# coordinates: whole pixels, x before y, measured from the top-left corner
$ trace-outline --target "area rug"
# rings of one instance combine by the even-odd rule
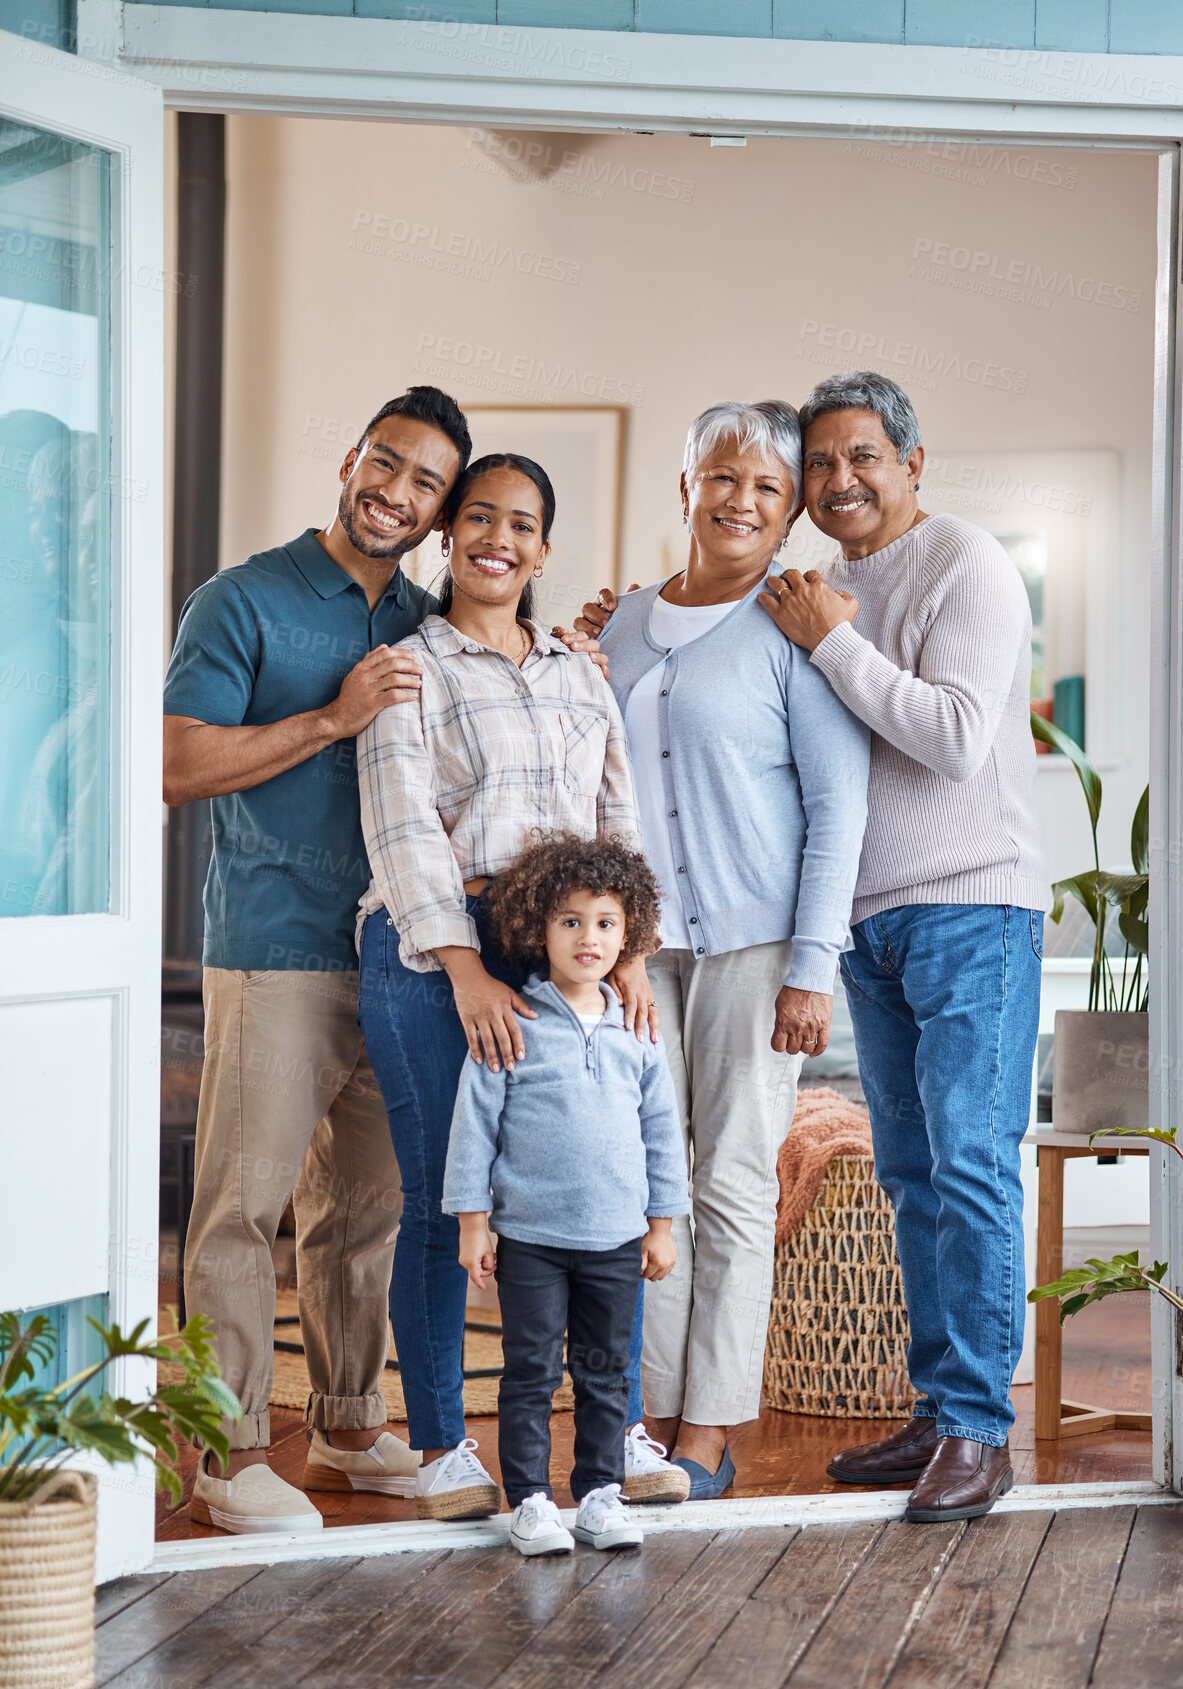
[[[270,1399],[270,1405],[304,1411],[310,1388],[298,1318],[297,1298],[294,1292],[277,1293],[275,1341],[286,1346],[274,1352],[274,1378]],[[474,1309],[469,1311],[469,1327],[465,1333],[463,1366],[466,1374],[500,1372],[502,1361],[498,1310]],[[465,1416],[490,1416],[497,1412],[498,1376],[465,1376],[463,1392]],[[387,1366],[381,1384],[389,1421],[405,1422],[407,1417],[399,1373]],[[567,1373],[553,1399],[554,1411],[572,1411],[573,1393]],[[398,1360],[392,1340],[389,1359]],[[293,1354],[287,1346],[300,1350]]]

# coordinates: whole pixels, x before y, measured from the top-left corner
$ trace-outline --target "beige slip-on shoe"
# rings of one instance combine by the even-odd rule
[[[210,1456],[207,1450],[200,1460],[189,1509],[191,1521],[238,1534],[272,1532],[303,1533],[314,1532],[323,1528],[323,1517],[305,1495],[282,1479],[265,1464],[249,1464],[231,1479],[214,1478],[207,1469]]]
[[[320,1429],[313,1431],[302,1480],[303,1489],[317,1491],[367,1491],[408,1498],[414,1495],[421,1456],[389,1431],[380,1432],[369,1450],[344,1450],[333,1447]]]

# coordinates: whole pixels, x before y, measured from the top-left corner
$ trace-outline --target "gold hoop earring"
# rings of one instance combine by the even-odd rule
[[[534,580],[541,579],[543,575],[543,566],[539,564],[534,567],[532,572]]]
[[[450,558],[452,546],[452,542],[450,538],[446,538],[441,541],[440,547],[442,558],[446,561]]]

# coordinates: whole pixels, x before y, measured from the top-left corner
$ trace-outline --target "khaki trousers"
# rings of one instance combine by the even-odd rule
[[[669,1278],[645,1286],[643,1381],[646,1413],[659,1418],[680,1415],[694,1424],[731,1425],[758,1418],[772,1280],[778,1151],[792,1123],[802,1056],[776,1055],[771,1049],[775,1000],[791,959],[791,940],[698,959],[687,949],[662,949],[648,963],[687,1145],[691,1174],[692,1215],[672,1225],[679,1260]]]
[[[185,1257],[187,1311],[206,1314],[213,1323],[221,1372],[243,1405],[244,1418],[225,1426],[232,1448],[264,1447],[269,1444],[275,1302],[272,1244],[288,1200],[295,1199],[299,1309],[311,1386],[305,1419],[321,1429],[360,1429],[384,1424],[388,1415],[379,1385],[389,1346],[388,1293],[401,1201],[400,1183],[385,1110],[357,1026],[357,973],[205,969],[206,1048],[197,1125],[194,1198]]]

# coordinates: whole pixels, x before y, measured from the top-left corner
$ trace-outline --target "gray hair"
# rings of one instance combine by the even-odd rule
[[[787,403],[775,399],[752,403],[725,401],[710,407],[693,420],[687,435],[683,464],[684,475],[689,479],[702,460],[727,440],[734,438],[741,452],[760,447],[776,455],[790,475],[794,494],[799,495],[802,483],[802,433],[796,410]]]
[[[904,463],[921,442],[920,426],[909,397],[895,381],[873,370],[841,372],[815,385],[801,408],[799,419],[802,435],[820,416],[841,410],[858,409],[871,411],[879,418],[885,434],[895,448],[900,463]]]

